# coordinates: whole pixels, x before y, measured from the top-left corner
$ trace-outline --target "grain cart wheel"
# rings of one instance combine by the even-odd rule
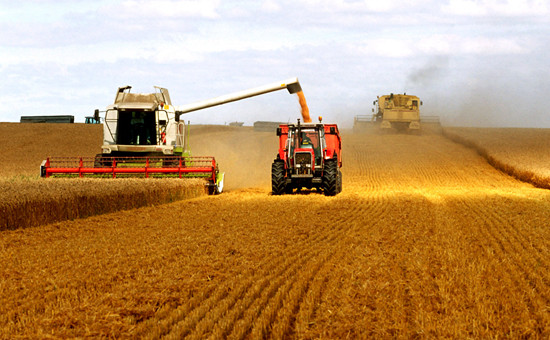
[[[335,196],[338,192],[338,174],[339,172],[336,159],[333,159],[325,161],[325,168],[323,173],[322,182],[323,191],[326,196]]]
[[[285,171],[284,166],[284,161],[275,160],[272,165],[272,195],[280,195],[284,193],[286,189]]]

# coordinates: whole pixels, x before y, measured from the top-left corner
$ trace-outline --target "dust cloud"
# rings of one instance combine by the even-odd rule
[[[224,191],[245,188],[271,188],[271,165],[276,156],[278,149],[278,138],[274,132],[257,132],[251,127],[237,127],[209,125],[191,125],[190,132],[190,147],[194,156],[214,156],[221,172],[225,172]]]
[[[414,70],[407,76],[406,88],[428,87],[432,87],[437,85],[442,79],[445,75],[447,71],[449,64],[449,56],[439,56],[432,59],[424,66]]]
[[[443,125],[452,126],[477,127],[539,127],[550,128],[550,117],[546,111],[543,99],[550,90],[550,83],[541,72],[543,68],[540,61],[533,60],[531,65],[526,68],[526,62],[498,56],[488,56],[481,58],[438,57],[431,60],[424,66],[410,72],[406,78],[407,90],[413,90],[410,94],[418,95],[424,104],[421,110],[421,115],[439,115]]]

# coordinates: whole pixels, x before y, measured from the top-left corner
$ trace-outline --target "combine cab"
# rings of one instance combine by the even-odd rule
[[[376,106],[373,118],[376,122],[380,122],[380,127],[383,129],[389,129],[394,128],[398,130],[420,130],[420,118],[419,107],[422,103],[417,96],[402,94],[391,94],[381,96],[372,104]]]
[[[342,165],[341,152],[341,138],[336,124],[301,124],[299,119],[297,124],[281,124],[277,130],[279,138],[279,151],[272,165],[272,194],[279,195],[286,193],[292,193],[294,189],[308,188],[314,188],[322,190],[326,196],[333,196],[342,191],[342,175],[340,169]]]
[[[297,78],[287,80],[183,106],[173,106],[167,88],[155,87],[156,93],[130,93],[131,86],[120,87],[117,91],[114,102],[106,108],[104,117],[100,118],[100,110],[95,110],[93,120],[97,122],[103,121],[104,137],[101,154],[91,157],[69,158],[51,157],[43,161],[41,167],[41,177],[57,176],[68,177],[110,177],[114,178],[127,177],[198,177],[206,179],[209,193],[213,194],[222,193],[224,174],[219,172],[217,164],[213,157],[192,157],[188,145],[188,130],[184,122],[179,118],[182,114],[251,97],[287,88],[291,94],[302,90]]]

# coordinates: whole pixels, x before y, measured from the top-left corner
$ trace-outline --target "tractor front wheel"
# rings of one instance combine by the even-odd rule
[[[272,195],[280,195],[285,193],[286,185],[284,162],[282,161],[275,160],[272,165]]]
[[[341,188],[341,185],[339,181],[339,173],[338,164],[336,159],[333,159],[325,161],[325,167],[323,172],[322,183],[323,191],[326,196],[334,196],[339,193],[339,188]]]

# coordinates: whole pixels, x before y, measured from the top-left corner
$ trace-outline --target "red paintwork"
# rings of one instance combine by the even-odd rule
[[[69,158],[47,158],[44,167],[45,178],[55,174],[78,174],[80,178],[87,174],[112,174],[113,179],[118,174],[145,174],[146,179],[151,174],[178,174],[180,179],[183,174],[190,174],[194,173],[201,174],[212,174],[207,179],[211,180],[215,182],[216,178],[216,163],[214,157],[190,157],[183,160],[179,157],[179,164],[169,167],[154,167],[149,165],[149,157],[144,157],[139,160],[146,162],[134,167],[118,167],[116,163],[136,162],[136,157],[116,157],[111,167],[93,167],[95,158],[91,157]],[[184,162],[193,163],[193,166],[186,166]],[[57,164],[52,167],[52,163]],[[157,159],[159,157],[151,157]]]
[[[337,125],[338,124],[322,124],[325,132],[325,138],[327,147],[323,151],[324,159],[332,159],[336,153],[338,160],[338,166],[342,168],[341,139]],[[286,124],[282,124],[278,127],[281,129],[281,133],[279,137],[279,148],[278,152],[279,158],[285,161],[285,164],[287,164],[287,154],[286,145],[288,137],[289,131],[289,126]],[[330,133],[332,127],[334,130],[333,134]]]

